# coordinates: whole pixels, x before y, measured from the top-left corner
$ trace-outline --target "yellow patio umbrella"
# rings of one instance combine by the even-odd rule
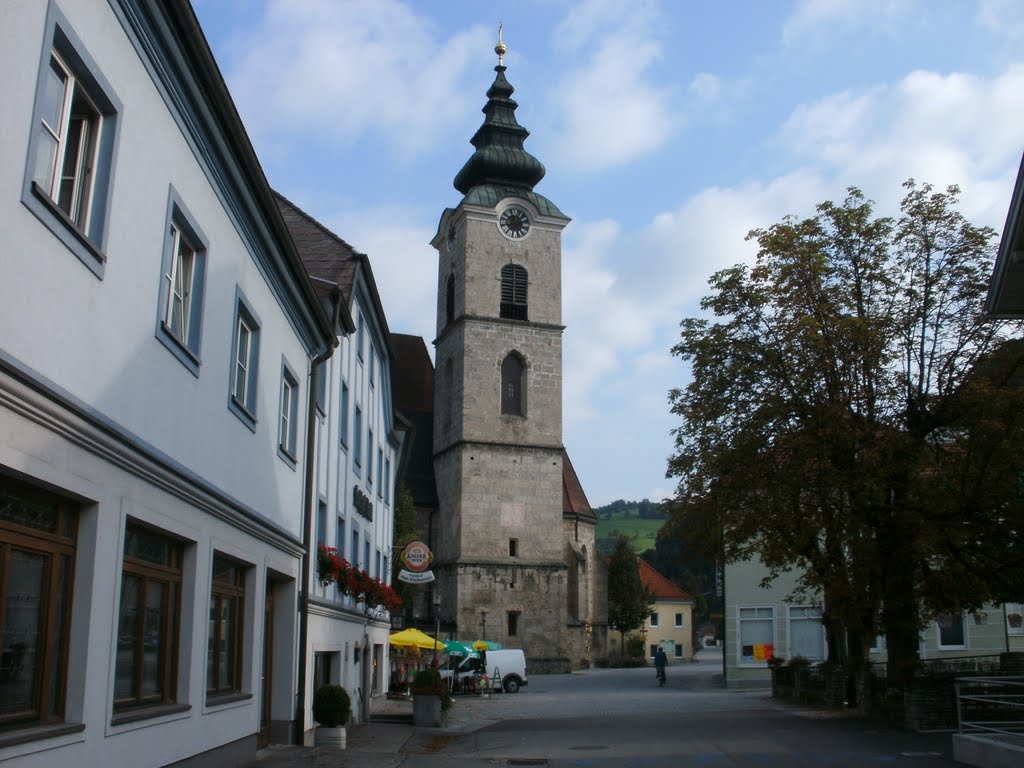
[[[443,650],[443,643],[437,641],[432,637],[421,631],[415,628],[409,628],[393,634],[389,636],[389,644],[400,647],[414,647],[429,650]]]

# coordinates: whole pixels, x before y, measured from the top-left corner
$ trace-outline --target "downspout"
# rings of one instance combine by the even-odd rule
[[[302,747],[305,737],[305,713],[308,637],[309,598],[314,500],[316,496],[314,483],[316,423],[316,397],[320,364],[331,357],[337,345],[336,336],[333,343],[311,361],[310,366],[307,399],[306,444],[304,490],[303,551],[302,559],[299,604],[299,628],[297,681],[294,743]],[[332,330],[337,328],[341,303],[340,291],[334,283],[332,323]]]

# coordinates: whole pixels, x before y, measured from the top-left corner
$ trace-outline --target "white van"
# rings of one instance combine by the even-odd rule
[[[490,678],[494,678],[496,672],[501,688],[508,693],[515,693],[528,683],[524,652],[520,649],[489,650],[481,657],[468,657],[450,656],[447,667],[441,670],[442,678],[453,678],[455,686],[461,688],[465,678],[471,678],[484,674]],[[492,684],[494,688],[500,687],[496,679]]]
[[[528,685],[525,657],[521,649],[488,650],[485,654],[486,674],[490,677],[496,677],[501,680],[501,685],[506,693],[517,693],[521,687]]]

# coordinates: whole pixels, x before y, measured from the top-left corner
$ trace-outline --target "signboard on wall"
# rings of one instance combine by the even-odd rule
[[[434,576],[429,567],[432,561],[432,554],[425,543],[418,541],[414,541],[407,545],[400,556],[401,561],[405,567],[398,575],[399,580],[409,583],[426,583],[434,581]]]

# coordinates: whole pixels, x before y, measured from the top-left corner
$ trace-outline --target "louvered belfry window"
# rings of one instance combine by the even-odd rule
[[[446,326],[451,324],[454,320],[455,314],[455,281],[454,274],[450,274],[447,279],[446,284]]]
[[[521,265],[509,264],[503,267],[501,271],[501,295],[500,318],[527,320],[527,271]]]

